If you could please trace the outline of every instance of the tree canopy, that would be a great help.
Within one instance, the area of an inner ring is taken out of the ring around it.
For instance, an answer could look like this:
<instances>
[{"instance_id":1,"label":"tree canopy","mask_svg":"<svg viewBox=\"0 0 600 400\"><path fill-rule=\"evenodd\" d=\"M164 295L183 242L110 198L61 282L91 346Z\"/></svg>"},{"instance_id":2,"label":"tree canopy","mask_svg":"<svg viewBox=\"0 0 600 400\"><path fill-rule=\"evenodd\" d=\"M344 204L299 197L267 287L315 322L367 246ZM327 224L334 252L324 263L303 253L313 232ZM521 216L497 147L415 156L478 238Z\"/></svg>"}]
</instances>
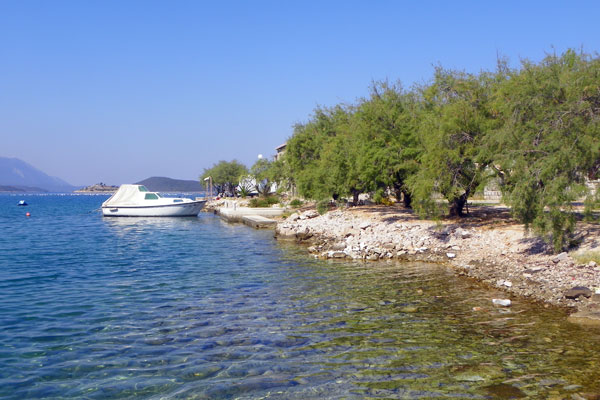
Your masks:
<instances>
[{"instance_id":1,"label":"tree canopy","mask_svg":"<svg viewBox=\"0 0 600 400\"><path fill-rule=\"evenodd\" d=\"M281 175L305 197L319 200L346 197L356 202L360 193L390 193L408 207L413 206L426 216L439 211L440 199L447 200L449 215L464 216L467 199L493 178L497 181L504 198L517 219L553 243L556 251L569 245L575 222L572 205L575 200L582 200L590 207L598 204L598 196L585 184L591 179L598 179L600 174L600 59L570 50L559 56L549 55L539 63L524 60L518 68L510 68L505 61L499 60L497 71L484 71L474 74L437 67L431 81L406 91L400 83L377 82L372 84L369 96L352 104L340 104L329 108L318 107L308 121L295 126L279 169Z\"/></svg>"},{"instance_id":2,"label":"tree canopy","mask_svg":"<svg viewBox=\"0 0 600 400\"><path fill-rule=\"evenodd\" d=\"M227 161L222 160L215 164L210 169L205 169L203 173L200 177L200 182L203 183L205 178L211 177L214 186L218 193L228 193L235 194L236 190L235 189L242 177L248 175L248 170L246 166L238 162L237 160Z\"/></svg>"}]
</instances>

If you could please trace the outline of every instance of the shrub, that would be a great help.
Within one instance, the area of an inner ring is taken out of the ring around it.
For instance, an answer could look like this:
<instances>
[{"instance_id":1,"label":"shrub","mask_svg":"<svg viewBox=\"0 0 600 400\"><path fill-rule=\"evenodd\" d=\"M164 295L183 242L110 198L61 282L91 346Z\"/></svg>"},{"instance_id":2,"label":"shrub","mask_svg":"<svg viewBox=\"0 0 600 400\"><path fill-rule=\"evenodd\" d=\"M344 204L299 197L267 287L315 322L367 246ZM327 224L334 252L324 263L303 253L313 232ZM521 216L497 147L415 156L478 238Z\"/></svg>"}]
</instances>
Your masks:
<instances>
[{"instance_id":1,"label":"shrub","mask_svg":"<svg viewBox=\"0 0 600 400\"><path fill-rule=\"evenodd\" d=\"M294 208L298 208L302 206L303 205L303 201L299 199L293 199L289 204L290 206Z\"/></svg>"},{"instance_id":2,"label":"shrub","mask_svg":"<svg viewBox=\"0 0 600 400\"><path fill-rule=\"evenodd\" d=\"M256 207L254 208L261 207L266 208L278 203L279 199L275 196L266 196L268 197L264 197L252 198L249 203L250 207Z\"/></svg>"},{"instance_id":3,"label":"shrub","mask_svg":"<svg viewBox=\"0 0 600 400\"><path fill-rule=\"evenodd\" d=\"M383 189L378 189L374 195L373 197L373 201L377 204L384 205L388 206L393 205L393 202L388 198Z\"/></svg>"},{"instance_id":4,"label":"shrub","mask_svg":"<svg viewBox=\"0 0 600 400\"><path fill-rule=\"evenodd\" d=\"M317 203L316 208L320 215L322 215L329 211L330 205L330 200L322 200Z\"/></svg>"}]
</instances>

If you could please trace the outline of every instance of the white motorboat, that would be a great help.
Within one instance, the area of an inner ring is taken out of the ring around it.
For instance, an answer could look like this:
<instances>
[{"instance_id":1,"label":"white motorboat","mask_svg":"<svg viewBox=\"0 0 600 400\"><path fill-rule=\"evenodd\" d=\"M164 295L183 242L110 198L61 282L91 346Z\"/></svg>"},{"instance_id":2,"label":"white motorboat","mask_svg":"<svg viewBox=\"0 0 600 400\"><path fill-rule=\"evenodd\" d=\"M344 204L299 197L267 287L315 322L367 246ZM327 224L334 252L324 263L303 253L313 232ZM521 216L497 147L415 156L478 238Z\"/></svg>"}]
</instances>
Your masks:
<instances>
[{"instance_id":1,"label":"white motorboat","mask_svg":"<svg viewBox=\"0 0 600 400\"><path fill-rule=\"evenodd\" d=\"M162 197L159 193L150 192L144 185L124 184L107 200L101 205L103 216L153 217L192 216L197 216L205 204L207 200L194 200L187 198L180 198Z\"/></svg>"}]
</instances>

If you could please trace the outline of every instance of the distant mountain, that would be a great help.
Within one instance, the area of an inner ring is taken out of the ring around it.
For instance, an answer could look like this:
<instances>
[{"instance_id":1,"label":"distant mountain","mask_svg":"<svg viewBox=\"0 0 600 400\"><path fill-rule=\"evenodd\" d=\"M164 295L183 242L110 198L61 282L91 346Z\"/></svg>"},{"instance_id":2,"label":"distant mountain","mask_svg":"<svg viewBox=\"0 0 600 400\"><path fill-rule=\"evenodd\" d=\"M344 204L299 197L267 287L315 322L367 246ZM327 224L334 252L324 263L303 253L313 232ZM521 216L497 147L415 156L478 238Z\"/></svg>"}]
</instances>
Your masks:
<instances>
[{"instance_id":1,"label":"distant mountain","mask_svg":"<svg viewBox=\"0 0 600 400\"><path fill-rule=\"evenodd\" d=\"M19 186L0 185L0 192L21 193L33 192L36 193L43 193L48 191L37 187Z\"/></svg>"},{"instance_id":2,"label":"distant mountain","mask_svg":"<svg viewBox=\"0 0 600 400\"><path fill-rule=\"evenodd\" d=\"M152 177L136 183L146 186L147 190L158 192L200 192L205 190L199 181L189 180L181 180L164 177Z\"/></svg>"},{"instance_id":3,"label":"distant mountain","mask_svg":"<svg viewBox=\"0 0 600 400\"><path fill-rule=\"evenodd\" d=\"M50 176L20 159L14 158L0 157L0 185L7 186L12 186L23 189L26 191L40 191L38 190L53 192L72 192L76 187L61 179Z\"/></svg>"}]
</instances>

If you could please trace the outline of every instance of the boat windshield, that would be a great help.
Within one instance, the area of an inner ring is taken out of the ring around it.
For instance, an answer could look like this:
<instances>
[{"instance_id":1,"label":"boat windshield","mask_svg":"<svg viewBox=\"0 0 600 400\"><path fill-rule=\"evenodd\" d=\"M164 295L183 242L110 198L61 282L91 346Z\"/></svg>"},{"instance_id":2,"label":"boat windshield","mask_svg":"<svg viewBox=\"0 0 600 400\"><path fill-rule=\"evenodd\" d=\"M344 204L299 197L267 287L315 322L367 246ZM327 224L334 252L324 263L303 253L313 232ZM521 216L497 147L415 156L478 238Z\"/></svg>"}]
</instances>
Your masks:
<instances>
[{"instance_id":1,"label":"boat windshield","mask_svg":"<svg viewBox=\"0 0 600 400\"><path fill-rule=\"evenodd\" d=\"M141 185L139 187L138 185L138 190L141 192L148 192L148 190L145 186Z\"/></svg>"},{"instance_id":2,"label":"boat windshield","mask_svg":"<svg viewBox=\"0 0 600 400\"><path fill-rule=\"evenodd\" d=\"M156 193L146 193L145 195L145 199L148 200L154 200L159 199L159 195Z\"/></svg>"}]
</instances>

